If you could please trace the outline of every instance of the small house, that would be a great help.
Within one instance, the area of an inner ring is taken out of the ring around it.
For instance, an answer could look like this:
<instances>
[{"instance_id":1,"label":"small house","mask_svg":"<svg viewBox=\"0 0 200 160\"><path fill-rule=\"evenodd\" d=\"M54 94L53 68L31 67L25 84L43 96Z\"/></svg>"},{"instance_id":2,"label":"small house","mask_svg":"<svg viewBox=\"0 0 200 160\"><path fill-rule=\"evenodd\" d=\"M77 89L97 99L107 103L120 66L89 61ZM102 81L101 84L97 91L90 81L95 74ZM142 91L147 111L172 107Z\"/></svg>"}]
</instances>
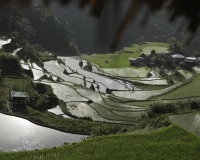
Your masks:
<instances>
[{"instance_id":1,"label":"small house","mask_svg":"<svg viewBox=\"0 0 200 160\"><path fill-rule=\"evenodd\" d=\"M179 62L183 62L185 58L183 55L177 54L173 54L175 55L171 55L172 59L173 59L173 63L177 65L181 63Z\"/></svg>"},{"instance_id":2,"label":"small house","mask_svg":"<svg viewBox=\"0 0 200 160\"><path fill-rule=\"evenodd\" d=\"M27 104L28 94L27 92L21 92L11 91L11 96L13 103L13 108L14 106L18 106L22 107L26 105Z\"/></svg>"},{"instance_id":3,"label":"small house","mask_svg":"<svg viewBox=\"0 0 200 160\"><path fill-rule=\"evenodd\" d=\"M171 56L173 57L171 58L176 59L181 59L179 60L184 59L186 58L182 55L178 54L175 54Z\"/></svg>"},{"instance_id":4,"label":"small house","mask_svg":"<svg viewBox=\"0 0 200 160\"><path fill-rule=\"evenodd\" d=\"M196 57L186 57L186 59L184 61L186 65L191 66L195 66L197 64L197 60Z\"/></svg>"}]
</instances>

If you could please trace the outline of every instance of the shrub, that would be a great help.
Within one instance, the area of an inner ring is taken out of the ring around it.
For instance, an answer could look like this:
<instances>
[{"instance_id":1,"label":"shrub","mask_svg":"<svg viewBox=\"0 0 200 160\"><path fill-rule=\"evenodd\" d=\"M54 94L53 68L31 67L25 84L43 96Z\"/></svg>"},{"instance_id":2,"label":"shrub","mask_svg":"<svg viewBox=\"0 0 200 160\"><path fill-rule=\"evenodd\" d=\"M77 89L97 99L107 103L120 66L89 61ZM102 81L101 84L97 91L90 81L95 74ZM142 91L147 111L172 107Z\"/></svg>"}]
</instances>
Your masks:
<instances>
[{"instance_id":1,"label":"shrub","mask_svg":"<svg viewBox=\"0 0 200 160\"><path fill-rule=\"evenodd\" d=\"M82 68L85 70L91 72L92 70L92 65L87 65Z\"/></svg>"},{"instance_id":2,"label":"shrub","mask_svg":"<svg viewBox=\"0 0 200 160\"><path fill-rule=\"evenodd\" d=\"M176 112L176 108L174 104L175 103L165 103L161 101L155 101L157 102L152 102L154 103L150 104L149 108L150 107L147 113L147 114L149 117L153 117L158 115L168 113L172 113Z\"/></svg>"},{"instance_id":3,"label":"shrub","mask_svg":"<svg viewBox=\"0 0 200 160\"><path fill-rule=\"evenodd\" d=\"M147 116L150 117L154 117L162 114L171 113L183 112L193 110L199 110L200 108L200 99L194 98L193 99L189 99L185 101L178 101L174 103L170 102L169 103L165 103L161 101L157 101L152 103L151 105L150 103L149 110L147 112Z\"/></svg>"},{"instance_id":4,"label":"shrub","mask_svg":"<svg viewBox=\"0 0 200 160\"><path fill-rule=\"evenodd\" d=\"M200 100L196 98L192 99L190 99L188 100L190 104L190 108L195 110L200 109Z\"/></svg>"}]
</instances>

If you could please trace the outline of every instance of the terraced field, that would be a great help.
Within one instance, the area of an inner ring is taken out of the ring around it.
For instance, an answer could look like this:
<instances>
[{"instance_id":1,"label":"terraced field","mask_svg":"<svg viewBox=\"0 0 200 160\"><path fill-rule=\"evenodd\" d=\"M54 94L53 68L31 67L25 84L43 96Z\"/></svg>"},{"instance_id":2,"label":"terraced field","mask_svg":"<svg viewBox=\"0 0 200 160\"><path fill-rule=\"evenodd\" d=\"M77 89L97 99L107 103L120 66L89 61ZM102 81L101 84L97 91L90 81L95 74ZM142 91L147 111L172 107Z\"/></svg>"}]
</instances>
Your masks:
<instances>
[{"instance_id":1,"label":"terraced field","mask_svg":"<svg viewBox=\"0 0 200 160\"><path fill-rule=\"evenodd\" d=\"M161 79L158 72L155 68L152 70L147 67L129 67L128 57L138 57L142 52L154 49L158 52L165 50L168 44L160 43L156 50L157 43L147 43L142 45L133 45L133 46L124 48L123 53L119 53L103 55L82 56L89 58L91 63L95 63L96 67L92 66L93 70L90 72L84 71L78 63L82 60L78 57L60 57L64 63L60 64L55 60L44 62L44 69L39 67L33 63L28 65L32 70L36 81L45 74L50 79L46 80L41 80L40 82L50 85L58 98L64 101L66 109L73 115L79 117L86 117L96 121L127 124L136 124L140 121L142 116L148 108L149 104L156 100L166 96L173 97L174 99L187 96L192 94L186 90L187 94L181 94L181 96L174 96L174 92L177 94L184 91L184 89L189 87L192 91L194 96L198 95L197 91L199 87L195 85L197 81L199 81L199 75L195 76L194 80L186 85L185 82L179 82L171 86L170 87L165 79ZM164 88L152 90L138 90L132 91L131 85L137 82L141 85L145 84L150 86L161 85L167 86ZM184 70L177 70L184 76L186 80L190 80L193 75L191 72ZM146 78L149 72L156 73L150 78ZM111 93L107 93L106 89L111 89ZM106 60L107 60L106 64L100 65ZM121 79L115 79L115 77L121 77ZM83 61L85 66L88 62ZM99 60L97 64L96 58ZM152 98L152 100L148 99Z\"/></svg>"},{"instance_id":2,"label":"terraced field","mask_svg":"<svg viewBox=\"0 0 200 160\"><path fill-rule=\"evenodd\" d=\"M173 91L168 93L161 96L158 96L153 98L154 100L157 99L175 99L173 100L183 98L195 97L199 97L200 95L200 87L199 83L200 79L200 74L197 74L191 82L181 87L176 89L177 90L173 90Z\"/></svg>"},{"instance_id":3,"label":"terraced field","mask_svg":"<svg viewBox=\"0 0 200 160\"><path fill-rule=\"evenodd\" d=\"M156 100L165 95L171 94L176 91L194 83L198 80L200 76L197 75L192 82L186 84L183 82L179 82L171 86L164 88L155 90L139 91L131 91L131 89L125 90L113 90L111 94L106 94L97 88L100 83L100 87L104 86L103 88L109 87L109 83L103 84L105 82L103 81L94 80L94 76L90 77L93 74L89 72L86 75L80 74L82 72L80 66L74 66L74 63L80 62L75 59L65 58L65 64L59 64L55 61L44 62L44 67L47 71L46 75L47 74L53 75L60 78L61 80L60 82L50 81L41 81L44 83L51 85L55 94L66 103L66 108L72 115L80 117L89 117L96 121L130 124L134 124L140 121L141 117L145 112L148 107L147 106L153 101L146 101L149 99ZM110 74L116 74L118 73L121 77L123 72L124 76L129 74L136 75L138 71L137 77L141 77L146 75L150 71L148 68L132 69L127 67L123 69L101 69L108 72L110 70ZM141 80L137 80L137 82L149 82L148 85L155 85L157 81L161 81L163 85L167 85L166 80L161 79L157 77L152 78L142 78ZM193 75L189 72L184 70L179 70L180 74L182 74L187 80L191 79ZM67 75L63 73L64 69L71 74ZM125 70L130 70L130 72L125 73ZM72 66L67 66L73 62ZM93 84L94 89L90 89ZM71 59L73 61L68 61ZM116 72L112 72L115 70Z\"/></svg>"}]
</instances>

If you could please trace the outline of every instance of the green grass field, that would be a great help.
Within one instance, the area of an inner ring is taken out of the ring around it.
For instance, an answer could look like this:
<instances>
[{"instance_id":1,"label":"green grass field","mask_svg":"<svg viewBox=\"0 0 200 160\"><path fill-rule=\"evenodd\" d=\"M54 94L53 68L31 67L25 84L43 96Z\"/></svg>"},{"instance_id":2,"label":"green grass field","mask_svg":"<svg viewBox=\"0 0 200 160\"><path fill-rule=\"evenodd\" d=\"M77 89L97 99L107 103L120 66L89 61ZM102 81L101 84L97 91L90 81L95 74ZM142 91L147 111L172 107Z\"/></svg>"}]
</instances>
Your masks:
<instances>
[{"instance_id":1,"label":"green grass field","mask_svg":"<svg viewBox=\"0 0 200 160\"><path fill-rule=\"evenodd\" d=\"M86 140L79 143L74 143L68 146L66 146L49 149L30 151L17 152L7 153L0 152L0 159L5 160L17 160L15 159L24 160L36 160L40 159L47 160L68 160L66 159L75 160L120 160L124 159L129 160L137 159L152 160L158 159L175 160L173 159L190 160L199 159L200 153L200 139L194 135L183 129L175 125L168 126L169 127L156 131L145 133L137 133L120 135L102 136Z\"/></svg>"},{"instance_id":2,"label":"green grass field","mask_svg":"<svg viewBox=\"0 0 200 160\"><path fill-rule=\"evenodd\" d=\"M14 91L25 92L23 91L27 92L29 89L28 85L29 86L31 82L31 81L25 78L18 78L5 77L1 79L0 84L0 93L2 92L3 94L1 95L4 95L4 98L9 99L9 97L10 91Z\"/></svg>"},{"instance_id":3,"label":"green grass field","mask_svg":"<svg viewBox=\"0 0 200 160\"><path fill-rule=\"evenodd\" d=\"M168 93L161 96L158 96L151 99L157 100L155 99L176 99L190 97L200 96L200 84L199 86L200 78L200 74L197 74L192 81L192 82L189 83Z\"/></svg>"},{"instance_id":4,"label":"green grass field","mask_svg":"<svg viewBox=\"0 0 200 160\"><path fill-rule=\"evenodd\" d=\"M132 67L115 68L102 68L102 70L106 73L110 74L114 76L129 77L141 78L142 77L147 77L147 75L150 70L150 68L146 66L144 67L136 67L130 66Z\"/></svg>"},{"instance_id":5,"label":"green grass field","mask_svg":"<svg viewBox=\"0 0 200 160\"><path fill-rule=\"evenodd\" d=\"M143 50L144 48L147 53L147 51L151 52L152 49L157 50L158 53L162 50L168 47L169 44L167 43L149 42L145 42L147 43L140 45L134 44L129 47L124 47L124 48L121 54L120 51L119 51L112 54L100 54L86 55L82 55L82 58L87 60L88 61L93 64L99 65L100 63L101 68L116 68L129 67L130 65L128 58L132 57L135 58L139 57L142 52L143 54ZM131 53L125 53L127 52L133 52ZM148 47L150 47L150 51L149 49ZM105 62L108 61L108 63Z\"/></svg>"}]
</instances>

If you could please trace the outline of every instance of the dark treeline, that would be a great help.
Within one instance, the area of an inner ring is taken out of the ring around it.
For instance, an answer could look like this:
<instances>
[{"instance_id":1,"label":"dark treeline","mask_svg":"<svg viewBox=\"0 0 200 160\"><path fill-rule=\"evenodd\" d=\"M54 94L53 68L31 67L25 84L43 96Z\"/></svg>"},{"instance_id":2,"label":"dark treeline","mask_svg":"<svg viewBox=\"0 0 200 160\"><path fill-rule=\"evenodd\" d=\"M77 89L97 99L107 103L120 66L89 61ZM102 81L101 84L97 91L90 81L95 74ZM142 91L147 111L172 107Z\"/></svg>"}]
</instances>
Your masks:
<instances>
[{"instance_id":1,"label":"dark treeline","mask_svg":"<svg viewBox=\"0 0 200 160\"><path fill-rule=\"evenodd\" d=\"M100 18L96 19L92 16L88 12L87 8L80 8L76 5L72 4L65 6L61 6L57 3L51 3L50 7L55 11L55 14L64 18L69 22L70 28L74 31L75 35L74 36L76 40L77 45L80 51L86 53L94 53L92 52L102 53L109 52L111 43L113 40L121 19L125 15L130 1L127 0L127 3L122 2L118 10L114 7L108 7L104 9ZM179 41L183 42L186 36L187 29L182 22L183 18L179 17L175 22L171 23L168 22L169 16L165 15L162 10L149 18L149 20L144 27L140 26L145 13L146 8L144 7L138 14L136 20L127 27L125 32L118 45L117 49L121 49L125 46L129 46L130 44L137 43L137 41L142 35L145 41L167 42L169 38L175 37ZM191 52L194 52L200 50L199 44L200 42L198 37L199 33L197 31L196 35L189 46L188 45L186 49ZM177 31L181 23L183 27L181 31L177 33ZM111 1L108 5L113 5ZM184 24L187 25L187 23Z\"/></svg>"},{"instance_id":2,"label":"dark treeline","mask_svg":"<svg viewBox=\"0 0 200 160\"><path fill-rule=\"evenodd\" d=\"M68 6L62 7L56 3L52 3L51 8L55 11L56 15L60 16L64 18L69 22L70 26L74 32L75 34L74 36L75 38L80 51L86 53L98 52L101 53L109 52L110 50L110 45L114 37L116 30L117 25L119 24L118 19L116 22L112 19L112 15L111 11L104 11L100 19L95 19L94 17L90 16L87 10L87 9L82 8L78 8L77 6L72 4ZM122 38L119 45L118 45L117 49L120 49L124 47L136 42L136 41L140 36L144 36L147 40L152 39L155 35L162 34L151 24L150 24L142 30L138 24L131 24ZM123 12L125 11L119 10L119 12ZM112 30L108 28L113 28Z\"/></svg>"},{"instance_id":3,"label":"dark treeline","mask_svg":"<svg viewBox=\"0 0 200 160\"><path fill-rule=\"evenodd\" d=\"M57 17L52 10L47 8L40 5L32 4L27 9L20 10L8 3L3 9L0 14L0 30L1 34L7 34L8 36L15 37L16 42L19 47L26 46L26 43L35 44L35 43L39 44L45 48L45 49L59 51L64 52L69 55L73 55L76 51L70 44L72 38L73 40L73 32L69 28L68 22L62 18Z\"/></svg>"},{"instance_id":4,"label":"dark treeline","mask_svg":"<svg viewBox=\"0 0 200 160\"><path fill-rule=\"evenodd\" d=\"M114 38L116 31L117 27L120 23L119 20L125 13L127 6L128 2L127 0L127 4L122 3L122 7L117 12L105 9L102 13L100 19L95 19L94 17L90 16L86 8L79 8L75 5L71 4L67 6L61 6L57 3L51 3L51 7L55 12L55 14L64 18L69 22L70 26L75 34L74 36L76 40L78 46L81 52L87 53L96 52L106 52L110 51L110 45ZM141 28L140 23L144 13L143 14L143 9L139 14L138 18L136 21L129 25L120 42L117 49L120 49L131 44L136 43L140 36L143 36L146 41L158 41L165 42L171 37L175 37L182 41L183 36L177 35L174 34L176 30L178 22L175 24L167 24L167 17L164 21L161 13L156 16L153 16L146 25L147 26ZM114 16L117 19L113 19Z\"/></svg>"}]
</instances>

